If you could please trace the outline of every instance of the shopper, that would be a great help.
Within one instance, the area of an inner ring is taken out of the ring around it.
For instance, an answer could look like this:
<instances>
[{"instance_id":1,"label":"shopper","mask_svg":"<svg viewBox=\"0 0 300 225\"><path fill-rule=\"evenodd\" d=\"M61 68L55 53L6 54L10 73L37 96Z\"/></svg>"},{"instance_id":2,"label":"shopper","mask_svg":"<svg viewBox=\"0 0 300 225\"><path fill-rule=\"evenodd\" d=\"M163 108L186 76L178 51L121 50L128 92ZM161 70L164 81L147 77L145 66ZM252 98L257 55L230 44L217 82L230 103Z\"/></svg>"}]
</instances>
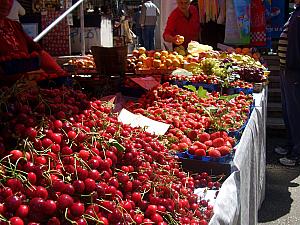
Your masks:
<instances>
[{"instance_id":1,"label":"shopper","mask_svg":"<svg viewBox=\"0 0 300 225\"><path fill-rule=\"evenodd\" d=\"M292 147L288 155L280 159L279 161L282 165L289 166L295 166L299 164L300 158L300 134L299 130L300 122L300 63L300 42L299 44L300 36L300 0L295 0L296 6L295 10L290 17L281 36L279 43L279 53L281 65L281 85L283 92L283 105L285 118L287 127L291 140ZM278 154L281 152L277 150ZM280 153L284 153L283 151Z\"/></svg>"},{"instance_id":2,"label":"shopper","mask_svg":"<svg viewBox=\"0 0 300 225\"><path fill-rule=\"evenodd\" d=\"M191 5L191 0L177 0L177 7L173 10L168 18L167 23L163 35L164 40L171 43L176 46L177 40L176 34L184 37L184 41L182 45L186 48L191 40L195 41L199 41L200 34L200 30L199 15L197 8L193 5Z\"/></svg>"},{"instance_id":3,"label":"shopper","mask_svg":"<svg viewBox=\"0 0 300 225\"><path fill-rule=\"evenodd\" d=\"M144 47L148 50L154 50L155 48L155 30L157 22L157 20L160 14L160 10L158 8L153 2L149 0L150 1L145 1L142 6L140 19L140 23L142 30L142 36L144 44Z\"/></svg>"},{"instance_id":4,"label":"shopper","mask_svg":"<svg viewBox=\"0 0 300 225\"><path fill-rule=\"evenodd\" d=\"M24 16L26 12L24 8L22 6L17 0L13 0L12 8L11 9L8 16L6 17L14 21L20 22L19 17L20 16Z\"/></svg>"},{"instance_id":5,"label":"shopper","mask_svg":"<svg viewBox=\"0 0 300 225\"><path fill-rule=\"evenodd\" d=\"M132 30L137 37L138 40L137 41L139 46L144 46L143 42L142 33L142 29L140 23L140 17L141 13L142 5L139 5L138 8L135 9L135 11L133 15L132 22Z\"/></svg>"}]
</instances>

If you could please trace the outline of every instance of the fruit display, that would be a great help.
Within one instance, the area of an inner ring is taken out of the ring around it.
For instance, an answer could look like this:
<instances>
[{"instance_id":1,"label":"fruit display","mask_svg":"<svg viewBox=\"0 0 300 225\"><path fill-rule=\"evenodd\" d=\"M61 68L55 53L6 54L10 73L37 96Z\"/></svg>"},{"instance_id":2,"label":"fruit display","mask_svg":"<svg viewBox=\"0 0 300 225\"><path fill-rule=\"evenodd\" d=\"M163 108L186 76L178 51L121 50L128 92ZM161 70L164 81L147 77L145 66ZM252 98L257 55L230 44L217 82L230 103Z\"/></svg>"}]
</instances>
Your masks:
<instances>
[{"instance_id":1,"label":"fruit display","mask_svg":"<svg viewBox=\"0 0 300 225\"><path fill-rule=\"evenodd\" d=\"M133 51L132 55L127 60L127 71L137 74L162 74L165 81L174 81L181 80L193 82L208 83L218 84L221 87L231 87L236 82L240 83L245 82L245 86L240 88L247 88L249 82L257 82L257 83L266 81L268 73L266 67L259 61L248 54L239 54L232 52L215 51L210 46L202 45L196 42L191 42L186 50L181 46L176 46L173 52L163 51L147 51L142 47ZM183 69L193 74L193 76L186 76L183 74L176 73L173 77L171 72L178 68ZM257 58L259 53L256 53ZM245 53L246 50L242 51Z\"/></svg>"},{"instance_id":2,"label":"fruit display","mask_svg":"<svg viewBox=\"0 0 300 225\"><path fill-rule=\"evenodd\" d=\"M94 60L92 55L87 55L77 58L70 59L65 65L66 66L74 66L75 68L75 70L81 70L79 71L88 70L95 70L96 68Z\"/></svg>"},{"instance_id":3,"label":"fruit display","mask_svg":"<svg viewBox=\"0 0 300 225\"><path fill-rule=\"evenodd\" d=\"M116 114L111 113L110 105L94 98L90 99L81 91L68 88L41 89L33 88L14 89L3 88L0 92L1 107L0 138L0 179L1 183L0 192L0 224L98 224L184 224L207 225L213 213L213 207L207 201L199 199L192 191L197 187L209 187L216 190L220 188L219 179L215 180L206 173L191 176L187 173L182 171L176 158L171 155L158 136L152 135L138 128L133 128L118 122Z\"/></svg>"},{"instance_id":4,"label":"fruit display","mask_svg":"<svg viewBox=\"0 0 300 225\"><path fill-rule=\"evenodd\" d=\"M241 48L237 47L239 48L235 48L234 51L236 54L247 55L253 58L257 61L260 61L262 64L264 60L260 53L256 50L258 49L253 48L249 48L245 47Z\"/></svg>"},{"instance_id":5,"label":"fruit display","mask_svg":"<svg viewBox=\"0 0 300 225\"><path fill-rule=\"evenodd\" d=\"M152 51L147 51L142 47L141 47L137 50L133 50L132 55L132 57L128 59L128 68L135 71L137 73L166 73L171 71L179 67L182 67L184 61L184 57L175 52L162 51L158 51L150 50Z\"/></svg>"},{"instance_id":6,"label":"fruit display","mask_svg":"<svg viewBox=\"0 0 300 225\"><path fill-rule=\"evenodd\" d=\"M243 126L248 119L250 111L250 106L253 101L252 96L242 93L231 96L220 96L218 92L209 93L201 87L197 90L192 86L188 87L193 91L182 89L167 83L166 83L152 90L145 95L141 97L137 103L132 102L128 104L127 109L135 113L139 113L151 119L172 125L166 134L170 151L181 152L189 149L194 154L201 156L209 156L217 158L231 153L236 141L233 137L229 136L228 133L237 130Z\"/></svg>"}]
</instances>

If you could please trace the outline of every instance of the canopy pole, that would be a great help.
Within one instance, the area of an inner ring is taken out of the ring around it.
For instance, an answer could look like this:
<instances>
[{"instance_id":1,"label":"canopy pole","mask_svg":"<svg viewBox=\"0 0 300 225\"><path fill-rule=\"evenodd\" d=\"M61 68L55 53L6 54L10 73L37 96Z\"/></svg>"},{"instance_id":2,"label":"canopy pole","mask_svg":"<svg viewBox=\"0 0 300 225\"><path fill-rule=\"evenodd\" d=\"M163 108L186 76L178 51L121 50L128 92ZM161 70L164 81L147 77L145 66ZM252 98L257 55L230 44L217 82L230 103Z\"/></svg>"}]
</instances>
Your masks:
<instances>
[{"instance_id":1,"label":"canopy pole","mask_svg":"<svg viewBox=\"0 0 300 225\"><path fill-rule=\"evenodd\" d=\"M84 6L82 1L82 4L80 6L80 29L81 45L81 53L83 57L85 54L85 34L84 29L85 31L84 26Z\"/></svg>"},{"instance_id":2,"label":"canopy pole","mask_svg":"<svg viewBox=\"0 0 300 225\"><path fill-rule=\"evenodd\" d=\"M82 3L82 11L83 9L83 1L85 0L78 0L74 5L67 10L60 16L54 21L44 30L36 37L34 39L35 42L37 42L43 37L54 27L70 13L77 7Z\"/></svg>"}]
</instances>

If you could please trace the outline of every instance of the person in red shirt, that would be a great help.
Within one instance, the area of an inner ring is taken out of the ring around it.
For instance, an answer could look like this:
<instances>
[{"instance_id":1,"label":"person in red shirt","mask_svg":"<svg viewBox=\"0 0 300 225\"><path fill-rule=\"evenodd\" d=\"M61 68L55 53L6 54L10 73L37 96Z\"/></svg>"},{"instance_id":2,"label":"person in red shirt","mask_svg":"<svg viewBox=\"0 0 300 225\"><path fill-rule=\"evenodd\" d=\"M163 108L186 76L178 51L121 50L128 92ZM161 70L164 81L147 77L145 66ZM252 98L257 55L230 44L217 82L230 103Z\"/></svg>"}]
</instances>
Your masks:
<instances>
[{"instance_id":1,"label":"person in red shirt","mask_svg":"<svg viewBox=\"0 0 300 225\"><path fill-rule=\"evenodd\" d=\"M174 45L178 45L178 40L176 36L179 35L184 37L184 41L182 45L186 48L191 40L195 41L199 41L200 33L200 29L199 14L197 8L191 4L191 0L177 0L177 7L173 10L168 18L167 23L163 35L164 40L173 44Z\"/></svg>"}]
</instances>

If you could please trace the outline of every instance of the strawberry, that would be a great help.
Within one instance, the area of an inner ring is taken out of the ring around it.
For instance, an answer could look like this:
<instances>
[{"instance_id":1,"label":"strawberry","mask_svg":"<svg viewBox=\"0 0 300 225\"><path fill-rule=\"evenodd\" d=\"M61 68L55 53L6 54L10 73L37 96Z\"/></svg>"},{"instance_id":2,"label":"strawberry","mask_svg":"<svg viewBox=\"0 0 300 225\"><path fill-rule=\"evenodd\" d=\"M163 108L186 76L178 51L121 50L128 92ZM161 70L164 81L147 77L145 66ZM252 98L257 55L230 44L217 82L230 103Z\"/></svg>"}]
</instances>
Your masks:
<instances>
[{"instance_id":1,"label":"strawberry","mask_svg":"<svg viewBox=\"0 0 300 225\"><path fill-rule=\"evenodd\" d=\"M197 132L194 130L190 130L192 131L189 131L187 135L189 139L190 138L192 140L196 140L197 136Z\"/></svg>"},{"instance_id":2,"label":"strawberry","mask_svg":"<svg viewBox=\"0 0 300 225\"><path fill-rule=\"evenodd\" d=\"M178 146L179 150L184 150L188 148L188 144L184 142L180 142L182 143L178 143L180 144Z\"/></svg>"},{"instance_id":3,"label":"strawberry","mask_svg":"<svg viewBox=\"0 0 300 225\"><path fill-rule=\"evenodd\" d=\"M198 147L195 145L193 145L189 147L188 152L191 154L195 154L195 152Z\"/></svg>"},{"instance_id":4,"label":"strawberry","mask_svg":"<svg viewBox=\"0 0 300 225\"><path fill-rule=\"evenodd\" d=\"M227 146L222 146L216 149L222 154L220 155L224 156L230 154L230 148Z\"/></svg>"},{"instance_id":5,"label":"strawberry","mask_svg":"<svg viewBox=\"0 0 300 225\"><path fill-rule=\"evenodd\" d=\"M221 136L221 132L219 131L217 132L215 132L210 135L210 139L214 140L214 139L222 137Z\"/></svg>"},{"instance_id":6,"label":"strawberry","mask_svg":"<svg viewBox=\"0 0 300 225\"><path fill-rule=\"evenodd\" d=\"M211 147L212 145L212 140L207 140L209 141L205 141L204 144L207 146Z\"/></svg>"},{"instance_id":7,"label":"strawberry","mask_svg":"<svg viewBox=\"0 0 300 225\"><path fill-rule=\"evenodd\" d=\"M215 138L217 139L213 139L212 143L213 147L219 147L223 146L225 142L223 138Z\"/></svg>"},{"instance_id":8,"label":"strawberry","mask_svg":"<svg viewBox=\"0 0 300 225\"><path fill-rule=\"evenodd\" d=\"M195 144L198 148L206 150L207 149L207 145L205 145L205 144L198 141L196 141L195 143L194 141L194 146Z\"/></svg>"},{"instance_id":9,"label":"strawberry","mask_svg":"<svg viewBox=\"0 0 300 225\"><path fill-rule=\"evenodd\" d=\"M209 141L211 137L210 138L210 134L209 134L205 132L199 135L199 140L204 143L205 141Z\"/></svg>"},{"instance_id":10,"label":"strawberry","mask_svg":"<svg viewBox=\"0 0 300 225\"><path fill-rule=\"evenodd\" d=\"M220 158L221 157L221 153L216 149L212 148L213 149L209 150L208 155L211 157L216 158Z\"/></svg>"},{"instance_id":11,"label":"strawberry","mask_svg":"<svg viewBox=\"0 0 300 225\"><path fill-rule=\"evenodd\" d=\"M223 139L227 139L228 135L229 134L225 131L221 131L220 133L220 137L225 138Z\"/></svg>"},{"instance_id":12,"label":"strawberry","mask_svg":"<svg viewBox=\"0 0 300 225\"><path fill-rule=\"evenodd\" d=\"M203 149L196 149L194 154L197 156L206 156L206 151Z\"/></svg>"},{"instance_id":13,"label":"strawberry","mask_svg":"<svg viewBox=\"0 0 300 225\"><path fill-rule=\"evenodd\" d=\"M235 139L232 137L228 137L227 140L228 141L230 142L231 146L234 146L235 144Z\"/></svg>"}]
</instances>

